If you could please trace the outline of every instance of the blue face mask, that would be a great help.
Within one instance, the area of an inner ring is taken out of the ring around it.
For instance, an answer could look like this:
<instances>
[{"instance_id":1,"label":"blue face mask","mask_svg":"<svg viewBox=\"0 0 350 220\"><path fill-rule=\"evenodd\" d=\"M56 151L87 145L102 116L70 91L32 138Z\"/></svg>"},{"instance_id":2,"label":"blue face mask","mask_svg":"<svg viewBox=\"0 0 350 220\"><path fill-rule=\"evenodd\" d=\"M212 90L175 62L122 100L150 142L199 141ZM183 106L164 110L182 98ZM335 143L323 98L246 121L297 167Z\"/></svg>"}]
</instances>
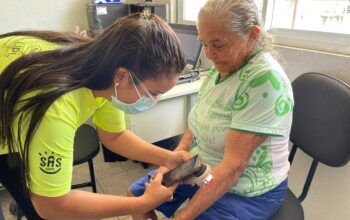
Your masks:
<instances>
[{"instance_id":1,"label":"blue face mask","mask_svg":"<svg viewBox=\"0 0 350 220\"><path fill-rule=\"evenodd\" d=\"M142 87L148 97L144 96L141 96L133 80L133 76L129 73L131 80L136 91L139 97L139 99L133 103L125 103L118 100L117 95L117 89L118 83L115 84L115 96L112 96L112 99L111 104L115 107L129 114L137 114L145 112L149 110L157 101L149 92L147 88L140 81L139 83Z\"/></svg>"}]
</instances>

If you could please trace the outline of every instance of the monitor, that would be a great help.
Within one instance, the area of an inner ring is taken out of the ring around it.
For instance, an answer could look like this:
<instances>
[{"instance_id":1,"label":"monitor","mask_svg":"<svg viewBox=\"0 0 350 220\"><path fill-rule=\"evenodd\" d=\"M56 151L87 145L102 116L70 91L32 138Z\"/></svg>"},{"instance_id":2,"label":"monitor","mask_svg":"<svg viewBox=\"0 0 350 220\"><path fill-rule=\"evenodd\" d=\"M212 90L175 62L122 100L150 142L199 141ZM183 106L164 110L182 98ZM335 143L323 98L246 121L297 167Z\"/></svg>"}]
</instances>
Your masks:
<instances>
[{"instance_id":1,"label":"monitor","mask_svg":"<svg viewBox=\"0 0 350 220\"><path fill-rule=\"evenodd\" d=\"M202 46L199 40L198 39L198 33L197 29L195 25L175 24L170 24L170 25L173 29L177 35L185 51L186 66L186 70L187 69L195 70L196 69L199 62L200 53L201 53Z\"/></svg>"}]
</instances>

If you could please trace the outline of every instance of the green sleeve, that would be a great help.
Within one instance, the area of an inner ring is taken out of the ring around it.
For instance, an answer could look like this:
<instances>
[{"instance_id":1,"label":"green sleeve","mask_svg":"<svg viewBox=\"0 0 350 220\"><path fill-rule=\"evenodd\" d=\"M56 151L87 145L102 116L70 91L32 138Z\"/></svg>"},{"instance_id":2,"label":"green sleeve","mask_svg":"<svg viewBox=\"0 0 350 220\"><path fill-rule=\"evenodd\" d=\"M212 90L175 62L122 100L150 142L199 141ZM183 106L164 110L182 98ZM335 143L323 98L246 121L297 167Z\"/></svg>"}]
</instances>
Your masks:
<instances>
[{"instance_id":1,"label":"green sleeve","mask_svg":"<svg viewBox=\"0 0 350 220\"><path fill-rule=\"evenodd\" d=\"M237 91L235 99L235 104L233 108L232 121L230 126L232 129L273 136L283 136L289 133L293 106L293 97L290 85L277 71L271 70L261 70L263 71L258 71L254 74L246 82L242 84L241 89Z\"/></svg>"}]
</instances>

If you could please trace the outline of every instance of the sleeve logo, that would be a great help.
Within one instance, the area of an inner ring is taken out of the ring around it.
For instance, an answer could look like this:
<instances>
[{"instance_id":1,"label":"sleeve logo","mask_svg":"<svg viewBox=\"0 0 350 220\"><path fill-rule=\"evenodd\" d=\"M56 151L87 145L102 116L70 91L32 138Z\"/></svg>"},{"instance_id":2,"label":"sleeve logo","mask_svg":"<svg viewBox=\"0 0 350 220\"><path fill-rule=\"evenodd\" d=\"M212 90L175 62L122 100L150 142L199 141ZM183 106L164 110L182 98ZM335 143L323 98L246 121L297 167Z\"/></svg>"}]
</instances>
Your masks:
<instances>
[{"instance_id":1,"label":"sleeve logo","mask_svg":"<svg viewBox=\"0 0 350 220\"><path fill-rule=\"evenodd\" d=\"M62 161L62 156L54 153L55 152L51 152L51 154L50 154L45 151L45 154L39 153L40 159L40 167L39 167L41 171L47 174L54 174L58 173L61 169Z\"/></svg>"}]
</instances>

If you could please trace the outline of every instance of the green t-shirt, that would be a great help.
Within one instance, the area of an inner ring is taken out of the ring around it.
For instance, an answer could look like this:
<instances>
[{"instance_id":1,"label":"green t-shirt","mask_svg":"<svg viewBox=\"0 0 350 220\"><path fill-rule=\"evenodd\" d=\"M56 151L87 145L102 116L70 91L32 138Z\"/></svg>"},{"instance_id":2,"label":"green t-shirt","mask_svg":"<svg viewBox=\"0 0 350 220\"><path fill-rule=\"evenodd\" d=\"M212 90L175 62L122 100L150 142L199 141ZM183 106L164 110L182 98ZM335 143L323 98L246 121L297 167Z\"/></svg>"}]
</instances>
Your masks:
<instances>
[{"instance_id":1,"label":"green t-shirt","mask_svg":"<svg viewBox=\"0 0 350 220\"><path fill-rule=\"evenodd\" d=\"M54 197L61 196L69 192L71 185L73 162L73 148L75 132L90 116L93 116L93 123L98 127L106 131L113 132L120 132L125 130L125 126L124 113L111 105L109 101L101 97L95 98L91 90L87 88L80 88L65 94L59 98L49 107L34 136L31 143L29 153L30 183L32 192L39 195L50 197ZM52 50L61 46L53 43L32 37L17 36L0 39L0 74L12 62L23 55L33 52ZM0 155L8 153L6 146L0 146ZM21 138L23 139L26 134L22 133ZM14 126L16 132L16 126Z\"/></svg>"},{"instance_id":2,"label":"green t-shirt","mask_svg":"<svg viewBox=\"0 0 350 220\"><path fill-rule=\"evenodd\" d=\"M288 144L292 118L293 96L290 82L278 62L274 60L270 54L261 52L250 59L246 65L237 71L231 73L225 78L218 80L219 72L214 68L209 72L200 89L197 100L189 115L189 126L193 134L191 149L192 154L199 154L205 162L214 167L223 160L226 138L230 129L259 134L263 134L269 137L254 152L245 170L230 191L245 196L254 196L262 194L270 190L286 179L289 168L288 157Z\"/></svg>"}]
</instances>

